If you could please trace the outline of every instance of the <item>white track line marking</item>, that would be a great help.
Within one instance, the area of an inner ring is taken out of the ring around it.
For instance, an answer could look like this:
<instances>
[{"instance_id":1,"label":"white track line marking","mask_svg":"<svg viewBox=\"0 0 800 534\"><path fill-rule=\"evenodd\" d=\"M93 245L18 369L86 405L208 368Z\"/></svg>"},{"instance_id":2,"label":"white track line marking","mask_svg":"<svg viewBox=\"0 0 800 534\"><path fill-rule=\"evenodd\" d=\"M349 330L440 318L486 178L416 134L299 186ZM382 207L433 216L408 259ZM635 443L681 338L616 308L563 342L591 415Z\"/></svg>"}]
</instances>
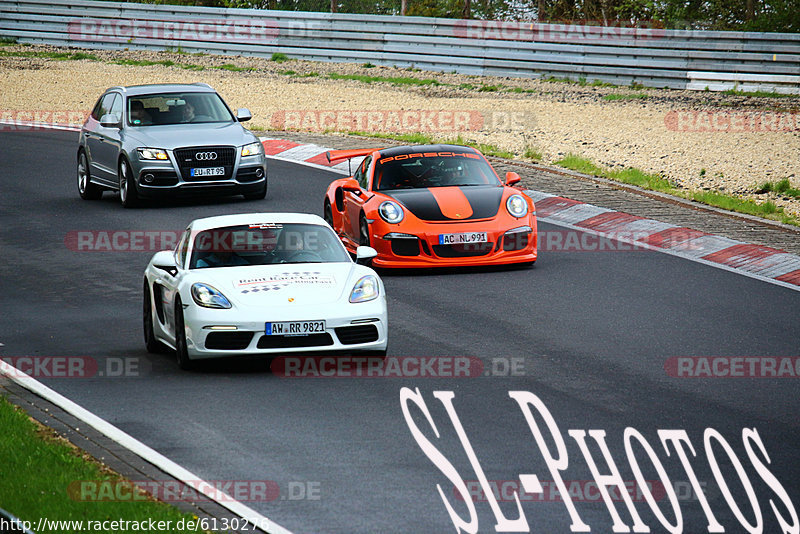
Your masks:
<instances>
[{"instance_id":1,"label":"white track line marking","mask_svg":"<svg viewBox=\"0 0 800 534\"><path fill-rule=\"evenodd\" d=\"M18 384L56 405L142 458L221 505L258 528L272 534L292 534L288 530L222 492L171 460L77 404L56 392L20 370L0 359L0 375L5 375Z\"/></svg>"},{"instance_id":2,"label":"white track line marking","mask_svg":"<svg viewBox=\"0 0 800 534\"><path fill-rule=\"evenodd\" d=\"M80 132L81 128L80 126L66 125L60 125L37 122L4 120L0 120L0 124L4 124L21 127L23 129L17 130L7 130L10 131L19 131L23 132L40 130L45 129L62 130Z\"/></svg>"}]
</instances>

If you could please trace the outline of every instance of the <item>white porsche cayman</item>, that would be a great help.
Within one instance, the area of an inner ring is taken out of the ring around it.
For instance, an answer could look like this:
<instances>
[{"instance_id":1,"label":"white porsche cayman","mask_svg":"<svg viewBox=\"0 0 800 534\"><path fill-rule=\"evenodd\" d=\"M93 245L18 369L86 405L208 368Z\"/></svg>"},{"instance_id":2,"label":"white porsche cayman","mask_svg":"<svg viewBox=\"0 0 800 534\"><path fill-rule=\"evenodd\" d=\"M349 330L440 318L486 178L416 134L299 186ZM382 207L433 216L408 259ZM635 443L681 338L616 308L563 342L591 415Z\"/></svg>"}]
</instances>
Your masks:
<instances>
[{"instance_id":1,"label":"white porsche cayman","mask_svg":"<svg viewBox=\"0 0 800 534\"><path fill-rule=\"evenodd\" d=\"M143 309L144 336L148 351L155 352L165 345L175 350L179 367L186 369L196 359L252 354L268 354L305 351L368 351L374 355L385 355L387 344L387 308L383 283L373 270L358 263L376 256L375 249L359 246L355 263L334 232L321 217L307 214L257 213L220 216L195 220L185 230L175 250L156 252L145 271Z\"/></svg>"}]
</instances>

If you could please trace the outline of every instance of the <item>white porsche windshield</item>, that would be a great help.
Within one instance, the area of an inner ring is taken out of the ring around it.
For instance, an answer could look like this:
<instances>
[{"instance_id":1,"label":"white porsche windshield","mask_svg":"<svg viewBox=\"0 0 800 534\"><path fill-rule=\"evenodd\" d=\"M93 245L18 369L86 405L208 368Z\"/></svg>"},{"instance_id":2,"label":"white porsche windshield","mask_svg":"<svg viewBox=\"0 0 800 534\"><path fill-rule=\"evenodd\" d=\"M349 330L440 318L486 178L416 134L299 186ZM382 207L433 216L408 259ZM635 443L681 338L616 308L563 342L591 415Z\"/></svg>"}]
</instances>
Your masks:
<instances>
[{"instance_id":1,"label":"white porsche windshield","mask_svg":"<svg viewBox=\"0 0 800 534\"><path fill-rule=\"evenodd\" d=\"M350 258L337 236L327 227L314 224L302 224L298 223L284 224L267 223L226 227L198 232L194 237L189 268L194 269L260 265L309 263L350 262Z\"/></svg>"}]
</instances>

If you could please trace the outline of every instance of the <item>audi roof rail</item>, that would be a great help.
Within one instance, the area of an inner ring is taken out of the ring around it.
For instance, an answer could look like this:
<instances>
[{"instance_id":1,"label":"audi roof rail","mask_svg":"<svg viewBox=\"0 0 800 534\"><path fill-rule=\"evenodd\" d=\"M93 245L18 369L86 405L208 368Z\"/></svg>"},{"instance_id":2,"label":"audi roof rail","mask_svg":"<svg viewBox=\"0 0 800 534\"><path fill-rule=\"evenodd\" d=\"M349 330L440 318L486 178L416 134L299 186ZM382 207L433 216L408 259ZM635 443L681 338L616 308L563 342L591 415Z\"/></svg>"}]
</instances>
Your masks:
<instances>
[{"instance_id":1,"label":"audi roof rail","mask_svg":"<svg viewBox=\"0 0 800 534\"><path fill-rule=\"evenodd\" d=\"M192 84L192 85L205 87L209 89L213 89L208 83L202 82L196 82Z\"/></svg>"}]
</instances>

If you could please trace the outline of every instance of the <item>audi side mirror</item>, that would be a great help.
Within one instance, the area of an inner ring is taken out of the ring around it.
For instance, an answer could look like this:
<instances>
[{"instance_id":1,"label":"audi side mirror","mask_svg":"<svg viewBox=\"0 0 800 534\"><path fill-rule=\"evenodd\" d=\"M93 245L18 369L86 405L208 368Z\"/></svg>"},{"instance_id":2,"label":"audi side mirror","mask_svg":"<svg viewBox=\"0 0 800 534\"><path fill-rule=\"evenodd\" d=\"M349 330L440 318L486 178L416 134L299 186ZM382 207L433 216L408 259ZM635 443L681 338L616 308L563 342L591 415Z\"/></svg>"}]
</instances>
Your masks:
<instances>
[{"instance_id":1,"label":"audi side mirror","mask_svg":"<svg viewBox=\"0 0 800 534\"><path fill-rule=\"evenodd\" d=\"M249 109L245 108L239 108L236 115L239 122L244 122L248 121L252 119L252 114Z\"/></svg>"},{"instance_id":2,"label":"audi side mirror","mask_svg":"<svg viewBox=\"0 0 800 534\"><path fill-rule=\"evenodd\" d=\"M100 124L101 126L109 128L118 128L121 126L119 117L115 114L106 114L101 117Z\"/></svg>"}]
</instances>

